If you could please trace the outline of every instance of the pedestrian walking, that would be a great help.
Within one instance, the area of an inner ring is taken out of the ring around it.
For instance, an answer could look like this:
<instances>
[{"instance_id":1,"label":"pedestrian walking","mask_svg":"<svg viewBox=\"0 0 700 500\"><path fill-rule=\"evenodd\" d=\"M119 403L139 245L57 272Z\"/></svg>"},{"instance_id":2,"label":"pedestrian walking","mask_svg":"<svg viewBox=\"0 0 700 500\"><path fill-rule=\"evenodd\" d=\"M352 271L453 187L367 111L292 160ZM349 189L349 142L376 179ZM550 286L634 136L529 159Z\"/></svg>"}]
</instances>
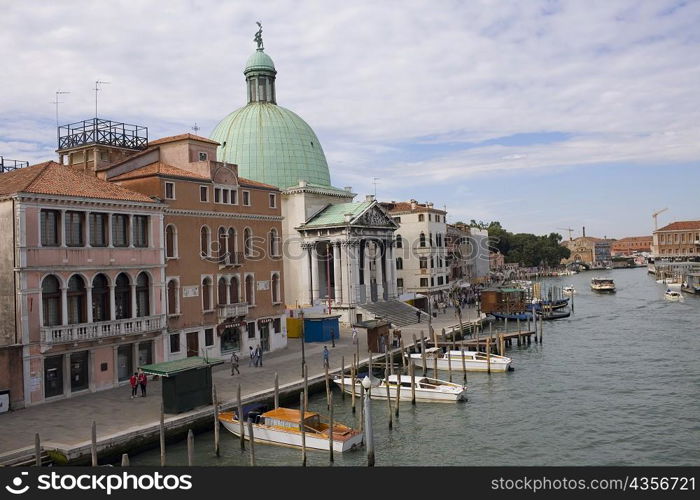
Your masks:
<instances>
[{"instance_id":1,"label":"pedestrian walking","mask_svg":"<svg viewBox=\"0 0 700 500\"><path fill-rule=\"evenodd\" d=\"M324 368L328 368L329 366L329 352L327 346L324 346L323 353L323 364Z\"/></svg>"},{"instance_id":2,"label":"pedestrian walking","mask_svg":"<svg viewBox=\"0 0 700 500\"><path fill-rule=\"evenodd\" d=\"M135 398L137 394L138 382L138 375L135 371L134 374L129 378L131 388L132 390L131 395L131 399Z\"/></svg>"},{"instance_id":3,"label":"pedestrian walking","mask_svg":"<svg viewBox=\"0 0 700 500\"><path fill-rule=\"evenodd\" d=\"M419 310L416 311L417 318L417 322L420 323L421 323L421 311Z\"/></svg>"},{"instance_id":4,"label":"pedestrian walking","mask_svg":"<svg viewBox=\"0 0 700 500\"><path fill-rule=\"evenodd\" d=\"M141 397L146 397L147 376L141 369L138 375L138 383L140 387L141 391Z\"/></svg>"},{"instance_id":5,"label":"pedestrian walking","mask_svg":"<svg viewBox=\"0 0 700 500\"><path fill-rule=\"evenodd\" d=\"M236 373L240 374L239 367L239 359L236 353L237 352L232 352L231 359L231 376L232 376Z\"/></svg>"},{"instance_id":6,"label":"pedestrian walking","mask_svg":"<svg viewBox=\"0 0 700 500\"><path fill-rule=\"evenodd\" d=\"M260 344L257 344L255 352L256 352L256 361L255 365L258 366L262 367L263 365L263 352L261 347Z\"/></svg>"},{"instance_id":7,"label":"pedestrian walking","mask_svg":"<svg viewBox=\"0 0 700 500\"><path fill-rule=\"evenodd\" d=\"M249 346L249 367L255 366L256 358L256 354L252 346Z\"/></svg>"},{"instance_id":8,"label":"pedestrian walking","mask_svg":"<svg viewBox=\"0 0 700 500\"><path fill-rule=\"evenodd\" d=\"M355 326L353 326L352 331L352 342L353 344L357 344L358 342L358 334Z\"/></svg>"}]
</instances>

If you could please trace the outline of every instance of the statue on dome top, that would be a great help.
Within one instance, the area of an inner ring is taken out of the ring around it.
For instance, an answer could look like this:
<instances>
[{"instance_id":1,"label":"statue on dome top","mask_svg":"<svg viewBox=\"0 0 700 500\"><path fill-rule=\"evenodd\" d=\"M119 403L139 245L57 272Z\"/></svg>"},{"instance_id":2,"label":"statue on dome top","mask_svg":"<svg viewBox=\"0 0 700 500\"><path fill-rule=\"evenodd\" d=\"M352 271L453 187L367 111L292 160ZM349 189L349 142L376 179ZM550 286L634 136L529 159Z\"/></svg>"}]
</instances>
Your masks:
<instances>
[{"instance_id":1,"label":"statue on dome top","mask_svg":"<svg viewBox=\"0 0 700 500\"><path fill-rule=\"evenodd\" d=\"M261 22L257 21L256 24L258 25L259 29L256 33L254 39L254 40L257 44L257 50L263 50L262 29L262 27Z\"/></svg>"}]
</instances>

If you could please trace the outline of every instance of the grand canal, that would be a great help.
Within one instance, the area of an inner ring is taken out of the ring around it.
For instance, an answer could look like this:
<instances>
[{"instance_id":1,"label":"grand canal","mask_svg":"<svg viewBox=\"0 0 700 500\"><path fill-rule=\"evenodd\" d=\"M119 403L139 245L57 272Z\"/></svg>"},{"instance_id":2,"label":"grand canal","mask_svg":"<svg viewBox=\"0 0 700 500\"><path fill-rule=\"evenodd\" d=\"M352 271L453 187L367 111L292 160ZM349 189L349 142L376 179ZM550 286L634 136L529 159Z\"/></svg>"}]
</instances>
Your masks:
<instances>
[{"instance_id":1,"label":"grand canal","mask_svg":"<svg viewBox=\"0 0 700 500\"><path fill-rule=\"evenodd\" d=\"M504 374L468 374L469 401L461 404L401 404L399 418L394 420L393 430L388 430L386 401L372 401L377 465L700 465L700 297L685 294L684 303L666 302L663 289L645 269L586 272L573 276L543 280L547 285L576 287L575 313L568 319L544 323L544 343L508 349L516 371ZM241 452L238 441L222 428L222 456L214 457L212 432L195 435L195 464L200 465L249 465L249 451ZM301 451L274 446L256 445L257 465L301 465ZM334 392L336 420L356 426L358 416L352 415L349 396L343 402L339 389ZM589 282L594 275L614 277L618 292L613 295L600 295L590 291ZM365 448L334 457L336 466L356 466L366 464ZM185 441L167 446L169 465L186 465ZM134 465L154 465L160 462L157 448L131 458ZM328 465L328 453L308 452L308 465ZM310 407L325 413L325 393L312 396Z\"/></svg>"}]
</instances>

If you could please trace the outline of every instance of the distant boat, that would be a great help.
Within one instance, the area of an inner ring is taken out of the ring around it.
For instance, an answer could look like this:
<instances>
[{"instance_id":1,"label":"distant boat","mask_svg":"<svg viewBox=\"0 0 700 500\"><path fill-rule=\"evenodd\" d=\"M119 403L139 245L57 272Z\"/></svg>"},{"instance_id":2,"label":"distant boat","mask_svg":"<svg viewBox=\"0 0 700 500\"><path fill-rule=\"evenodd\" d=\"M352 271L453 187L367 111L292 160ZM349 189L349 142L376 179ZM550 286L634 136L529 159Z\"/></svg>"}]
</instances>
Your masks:
<instances>
[{"instance_id":1,"label":"distant boat","mask_svg":"<svg viewBox=\"0 0 700 500\"><path fill-rule=\"evenodd\" d=\"M613 279L607 278L600 278L594 277L591 281L591 289L598 292L615 292L615 285Z\"/></svg>"},{"instance_id":2,"label":"distant boat","mask_svg":"<svg viewBox=\"0 0 700 500\"><path fill-rule=\"evenodd\" d=\"M550 312L540 311L536 311L538 317L544 320L553 320L566 318L570 316L570 311L554 311Z\"/></svg>"},{"instance_id":3,"label":"distant boat","mask_svg":"<svg viewBox=\"0 0 700 500\"><path fill-rule=\"evenodd\" d=\"M490 315L497 319L506 320L504 319L513 320L520 320L525 321L532 318L532 312L507 313L491 312Z\"/></svg>"},{"instance_id":4,"label":"distant boat","mask_svg":"<svg viewBox=\"0 0 700 500\"><path fill-rule=\"evenodd\" d=\"M672 290L668 288L664 295L666 300L673 301L682 301L685 299L684 298L680 292Z\"/></svg>"},{"instance_id":5,"label":"distant boat","mask_svg":"<svg viewBox=\"0 0 700 500\"><path fill-rule=\"evenodd\" d=\"M576 292L573 285L562 288L564 289L563 290L563 293L567 295L574 295Z\"/></svg>"}]
</instances>

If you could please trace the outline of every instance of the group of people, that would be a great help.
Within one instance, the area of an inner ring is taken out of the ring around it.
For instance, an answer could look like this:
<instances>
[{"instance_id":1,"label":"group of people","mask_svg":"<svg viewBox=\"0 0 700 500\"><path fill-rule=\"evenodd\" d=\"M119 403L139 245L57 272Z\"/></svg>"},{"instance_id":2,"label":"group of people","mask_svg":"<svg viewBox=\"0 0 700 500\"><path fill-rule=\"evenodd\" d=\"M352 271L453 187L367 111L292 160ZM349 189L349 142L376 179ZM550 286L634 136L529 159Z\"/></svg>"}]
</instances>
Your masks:
<instances>
[{"instance_id":1,"label":"group of people","mask_svg":"<svg viewBox=\"0 0 700 500\"><path fill-rule=\"evenodd\" d=\"M141 397L146 397L147 375L140 369L139 372L135 372L130 378L130 384L132 391L131 395L131 399L137 398L137 390L139 386L141 389Z\"/></svg>"},{"instance_id":2,"label":"group of people","mask_svg":"<svg viewBox=\"0 0 700 500\"><path fill-rule=\"evenodd\" d=\"M254 350L252 346L249 346L249 366L253 367L263 366L263 351L259 343ZM240 374L239 367L239 358L236 352L231 353L231 375Z\"/></svg>"}]
</instances>

